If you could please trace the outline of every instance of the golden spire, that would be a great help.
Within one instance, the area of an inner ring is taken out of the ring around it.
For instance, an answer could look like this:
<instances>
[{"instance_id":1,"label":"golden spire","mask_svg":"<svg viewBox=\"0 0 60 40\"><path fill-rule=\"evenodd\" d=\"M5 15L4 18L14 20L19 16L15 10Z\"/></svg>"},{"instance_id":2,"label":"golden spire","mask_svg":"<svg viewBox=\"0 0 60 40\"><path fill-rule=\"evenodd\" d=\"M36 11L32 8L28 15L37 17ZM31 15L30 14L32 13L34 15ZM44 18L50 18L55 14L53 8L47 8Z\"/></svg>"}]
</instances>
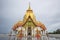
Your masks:
<instances>
[{"instance_id":1,"label":"golden spire","mask_svg":"<svg viewBox=\"0 0 60 40\"><path fill-rule=\"evenodd\" d=\"M29 5L28 10L31 10L30 3L29 1Z\"/></svg>"}]
</instances>

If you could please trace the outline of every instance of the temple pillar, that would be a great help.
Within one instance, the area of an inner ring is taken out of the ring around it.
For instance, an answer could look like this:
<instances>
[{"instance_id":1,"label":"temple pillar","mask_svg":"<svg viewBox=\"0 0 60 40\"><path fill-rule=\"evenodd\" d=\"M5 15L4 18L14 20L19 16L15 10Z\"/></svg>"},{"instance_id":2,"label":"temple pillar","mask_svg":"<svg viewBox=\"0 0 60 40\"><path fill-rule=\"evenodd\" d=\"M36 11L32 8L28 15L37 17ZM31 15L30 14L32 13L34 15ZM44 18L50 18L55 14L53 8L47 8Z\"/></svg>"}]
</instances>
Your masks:
<instances>
[{"instance_id":1,"label":"temple pillar","mask_svg":"<svg viewBox=\"0 0 60 40\"><path fill-rule=\"evenodd\" d=\"M25 26L25 34L24 38L27 40L26 35L27 37L27 31Z\"/></svg>"},{"instance_id":2,"label":"temple pillar","mask_svg":"<svg viewBox=\"0 0 60 40\"><path fill-rule=\"evenodd\" d=\"M27 36L26 38L27 34L27 29L26 31L27 28L25 26L25 37L24 35L25 40L27 40Z\"/></svg>"},{"instance_id":3,"label":"temple pillar","mask_svg":"<svg viewBox=\"0 0 60 40\"><path fill-rule=\"evenodd\" d=\"M43 36L44 34L44 29L43 31Z\"/></svg>"},{"instance_id":4,"label":"temple pillar","mask_svg":"<svg viewBox=\"0 0 60 40\"><path fill-rule=\"evenodd\" d=\"M41 30L42 36L43 34L43 30Z\"/></svg>"},{"instance_id":5,"label":"temple pillar","mask_svg":"<svg viewBox=\"0 0 60 40\"><path fill-rule=\"evenodd\" d=\"M34 28L32 26L32 37L34 37Z\"/></svg>"},{"instance_id":6,"label":"temple pillar","mask_svg":"<svg viewBox=\"0 0 60 40\"><path fill-rule=\"evenodd\" d=\"M45 35L45 29L43 32L43 35Z\"/></svg>"},{"instance_id":7,"label":"temple pillar","mask_svg":"<svg viewBox=\"0 0 60 40\"><path fill-rule=\"evenodd\" d=\"M33 29L33 38L34 36L34 27Z\"/></svg>"}]
</instances>

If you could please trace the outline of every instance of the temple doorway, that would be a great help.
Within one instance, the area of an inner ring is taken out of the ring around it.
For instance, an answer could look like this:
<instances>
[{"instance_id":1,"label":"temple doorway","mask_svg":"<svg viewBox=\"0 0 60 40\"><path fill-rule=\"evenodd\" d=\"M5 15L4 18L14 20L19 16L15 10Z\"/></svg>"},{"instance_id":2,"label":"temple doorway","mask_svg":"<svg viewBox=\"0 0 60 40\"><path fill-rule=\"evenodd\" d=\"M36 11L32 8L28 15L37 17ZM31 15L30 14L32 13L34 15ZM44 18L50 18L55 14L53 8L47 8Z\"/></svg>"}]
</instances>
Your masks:
<instances>
[{"instance_id":1,"label":"temple doorway","mask_svg":"<svg viewBox=\"0 0 60 40\"><path fill-rule=\"evenodd\" d=\"M28 36L31 36L31 27L28 27L28 31L27 29L28 33Z\"/></svg>"},{"instance_id":2,"label":"temple doorway","mask_svg":"<svg viewBox=\"0 0 60 40\"><path fill-rule=\"evenodd\" d=\"M27 34L28 32L27 36L28 34L27 40L32 40L32 32L31 27L28 27Z\"/></svg>"}]
</instances>

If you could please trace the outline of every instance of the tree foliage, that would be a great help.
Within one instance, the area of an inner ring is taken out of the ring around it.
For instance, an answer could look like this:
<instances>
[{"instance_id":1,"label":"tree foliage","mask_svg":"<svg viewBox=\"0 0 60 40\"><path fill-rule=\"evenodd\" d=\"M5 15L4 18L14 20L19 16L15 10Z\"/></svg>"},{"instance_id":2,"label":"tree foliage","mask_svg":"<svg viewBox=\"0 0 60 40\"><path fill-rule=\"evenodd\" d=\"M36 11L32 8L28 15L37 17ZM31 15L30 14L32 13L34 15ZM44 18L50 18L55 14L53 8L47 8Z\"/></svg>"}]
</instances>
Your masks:
<instances>
[{"instance_id":1,"label":"tree foliage","mask_svg":"<svg viewBox=\"0 0 60 40\"><path fill-rule=\"evenodd\" d=\"M60 29L56 29L58 30L48 33L51 34L60 34Z\"/></svg>"}]
</instances>

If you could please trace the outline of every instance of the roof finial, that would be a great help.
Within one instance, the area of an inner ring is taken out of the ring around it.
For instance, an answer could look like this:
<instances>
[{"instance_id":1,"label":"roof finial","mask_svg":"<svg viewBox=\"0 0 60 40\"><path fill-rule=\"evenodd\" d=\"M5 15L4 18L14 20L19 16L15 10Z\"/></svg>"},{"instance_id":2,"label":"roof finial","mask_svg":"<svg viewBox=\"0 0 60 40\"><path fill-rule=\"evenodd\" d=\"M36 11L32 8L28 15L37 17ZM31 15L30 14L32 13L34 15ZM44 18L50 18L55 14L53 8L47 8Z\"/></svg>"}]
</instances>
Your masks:
<instances>
[{"instance_id":1,"label":"roof finial","mask_svg":"<svg viewBox=\"0 0 60 40\"><path fill-rule=\"evenodd\" d=\"M30 1L29 4L28 10L32 9L31 8L30 5Z\"/></svg>"}]
</instances>

